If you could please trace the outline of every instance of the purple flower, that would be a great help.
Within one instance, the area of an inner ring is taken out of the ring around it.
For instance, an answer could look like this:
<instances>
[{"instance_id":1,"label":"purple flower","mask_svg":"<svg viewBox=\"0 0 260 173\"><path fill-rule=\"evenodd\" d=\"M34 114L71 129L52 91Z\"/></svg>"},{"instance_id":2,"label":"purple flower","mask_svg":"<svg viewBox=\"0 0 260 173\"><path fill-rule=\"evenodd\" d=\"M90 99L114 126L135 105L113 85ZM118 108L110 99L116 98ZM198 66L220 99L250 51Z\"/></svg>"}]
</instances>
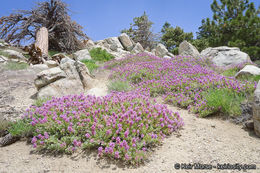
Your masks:
<instances>
[{"instance_id":1,"label":"purple flower","mask_svg":"<svg viewBox=\"0 0 260 173\"><path fill-rule=\"evenodd\" d=\"M46 132L44 132L44 135L45 139L48 139L49 137L48 133Z\"/></svg>"},{"instance_id":2,"label":"purple flower","mask_svg":"<svg viewBox=\"0 0 260 173\"><path fill-rule=\"evenodd\" d=\"M86 138L90 138L90 134L88 133L86 133L85 136Z\"/></svg>"},{"instance_id":3,"label":"purple flower","mask_svg":"<svg viewBox=\"0 0 260 173\"><path fill-rule=\"evenodd\" d=\"M119 158L120 156L119 157L119 152L117 151L115 151L115 158Z\"/></svg>"},{"instance_id":4,"label":"purple flower","mask_svg":"<svg viewBox=\"0 0 260 173\"><path fill-rule=\"evenodd\" d=\"M35 136L33 137L31 142L34 143L35 143L37 142L37 138Z\"/></svg>"}]
</instances>

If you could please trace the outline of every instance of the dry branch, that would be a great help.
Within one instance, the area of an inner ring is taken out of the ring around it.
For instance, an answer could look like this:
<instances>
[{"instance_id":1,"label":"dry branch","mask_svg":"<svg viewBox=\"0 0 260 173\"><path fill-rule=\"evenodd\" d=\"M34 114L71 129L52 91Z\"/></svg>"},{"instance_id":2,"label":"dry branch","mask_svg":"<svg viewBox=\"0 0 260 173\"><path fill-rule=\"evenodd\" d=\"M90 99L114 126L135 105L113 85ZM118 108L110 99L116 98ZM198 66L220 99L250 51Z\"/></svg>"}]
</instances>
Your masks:
<instances>
[{"instance_id":1,"label":"dry branch","mask_svg":"<svg viewBox=\"0 0 260 173\"><path fill-rule=\"evenodd\" d=\"M36 7L31 10L21 10L8 16L4 16L0 18L0 38L8 42L20 45L21 41L32 40L36 40L36 32L39 28L44 27L48 28L49 36L49 49L65 52L72 52L79 49L83 46L80 40L89 38L83 33L81 26L74 21L72 21L68 13L68 9L66 4L60 0L51 0L49 1L41 2L37 3Z\"/></svg>"}]
</instances>

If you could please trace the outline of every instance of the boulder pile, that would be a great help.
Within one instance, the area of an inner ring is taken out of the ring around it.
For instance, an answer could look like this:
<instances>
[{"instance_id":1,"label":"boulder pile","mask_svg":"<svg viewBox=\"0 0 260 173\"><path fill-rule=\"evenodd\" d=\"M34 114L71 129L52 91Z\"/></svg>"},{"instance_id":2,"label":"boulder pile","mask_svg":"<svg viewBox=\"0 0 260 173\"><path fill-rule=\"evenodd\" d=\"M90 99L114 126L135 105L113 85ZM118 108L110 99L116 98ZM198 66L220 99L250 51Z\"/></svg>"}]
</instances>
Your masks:
<instances>
[{"instance_id":1,"label":"boulder pile","mask_svg":"<svg viewBox=\"0 0 260 173\"><path fill-rule=\"evenodd\" d=\"M91 41L93 40L88 40L85 44L85 49L78 51L73 54L74 59L78 60L80 61L85 59L90 60L91 58L89 51L94 48L101 48L105 50L109 53L113 55L115 59L119 59L124 57L129 54L136 54L144 52L149 53L149 54L161 57L169 58L175 56L169 52L163 44L159 44L153 49L150 52L144 49L140 43L135 43L127 34L123 33L120 36L107 38L106 39L95 42Z\"/></svg>"},{"instance_id":2,"label":"boulder pile","mask_svg":"<svg viewBox=\"0 0 260 173\"><path fill-rule=\"evenodd\" d=\"M51 96L60 97L66 95L83 93L85 90L91 87L92 80L93 80L87 68L84 64L79 61L72 60L71 58L68 57L62 58L60 63L58 64L52 61L47 61L45 62L47 67L48 68L38 73L34 83L37 89L37 97L40 98L53 97Z\"/></svg>"}]
</instances>

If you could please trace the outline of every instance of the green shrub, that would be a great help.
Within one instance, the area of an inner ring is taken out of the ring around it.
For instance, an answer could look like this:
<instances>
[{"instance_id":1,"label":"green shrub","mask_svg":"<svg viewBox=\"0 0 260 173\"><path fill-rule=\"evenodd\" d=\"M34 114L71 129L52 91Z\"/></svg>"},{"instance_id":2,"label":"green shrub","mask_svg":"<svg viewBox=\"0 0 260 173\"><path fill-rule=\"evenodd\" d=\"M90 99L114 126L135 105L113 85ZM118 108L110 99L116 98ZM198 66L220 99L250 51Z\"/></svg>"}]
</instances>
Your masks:
<instances>
[{"instance_id":1,"label":"green shrub","mask_svg":"<svg viewBox=\"0 0 260 173\"><path fill-rule=\"evenodd\" d=\"M243 96L243 95L232 91L227 89L211 89L203 94L205 94L205 99L207 102L207 107L211 108L209 109L207 109L213 113L222 113L226 115L234 116L238 116L241 115L242 111L240 105L243 100L245 100L245 96ZM208 111L207 114L209 113ZM203 116L205 115L200 115Z\"/></svg>"},{"instance_id":2,"label":"green shrub","mask_svg":"<svg viewBox=\"0 0 260 173\"><path fill-rule=\"evenodd\" d=\"M108 90L111 91L120 91L120 92L124 91L128 91L132 88L131 87L128 81L121 81L117 80L119 81L111 81L108 86Z\"/></svg>"},{"instance_id":3,"label":"green shrub","mask_svg":"<svg viewBox=\"0 0 260 173\"><path fill-rule=\"evenodd\" d=\"M34 100L36 101L32 104L38 107L40 107L49 100L53 99L51 97L47 97L45 98L39 98L36 100Z\"/></svg>"},{"instance_id":4,"label":"green shrub","mask_svg":"<svg viewBox=\"0 0 260 173\"><path fill-rule=\"evenodd\" d=\"M235 67L236 68L233 68L226 70L222 73L222 75L230 77L234 77L237 72L239 72L239 68Z\"/></svg>"},{"instance_id":5,"label":"green shrub","mask_svg":"<svg viewBox=\"0 0 260 173\"><path fill-rule=\"evenodd\" d=\"M81 62L85 64L89 70L91 74L95 69L97 69L99 67L94 60L82 60Z\"/></svg>"},{"instance_id":6,"label":"green shrub","mask_svg":"<svg viewBox=\"0 0 260 173\"><path fill-rule=\"evenodd\" d=\"M11 70L22 70L27 68L28 66L28 64L23 62L15 62L9 61L8 63L4 65L4 69Z\"/></svg>"},{"instance_id":7,"label":"green shrub","mask_svg":"<svg viewBox=\"0 0 260 173\"><path fill-rule=\"evenodd\" d=\"M12 136L21 137L27 137L32 135L34 130L33 126L31 126L28 120L29 119L21 119L14 122L13 122L8 130L8 131Z\"/></svg>"},{"instance_id":8,"label":"green shrub","mask_svg":"<svg viewBox=\"0 0 260 173\"><path fill-rule=\"evenodd\" d=\"M108 53L107 51L100 48L94 48L89 51L90 55L91 56L93 60L98 61L104 62L108 61L115 58L114 57L114 56Z\"/></svg>"},{"instance_id":9,"label":"green shrub","mask_svg":"<svg viewBox=\"0 0 260 173\"><path fill-rule=\"evenodd\" d=\"M256 82L254 81L258 82L260 79L260 75L243 75L239 77L238 80L245 81Z\"/></svg>"}]
</instances>

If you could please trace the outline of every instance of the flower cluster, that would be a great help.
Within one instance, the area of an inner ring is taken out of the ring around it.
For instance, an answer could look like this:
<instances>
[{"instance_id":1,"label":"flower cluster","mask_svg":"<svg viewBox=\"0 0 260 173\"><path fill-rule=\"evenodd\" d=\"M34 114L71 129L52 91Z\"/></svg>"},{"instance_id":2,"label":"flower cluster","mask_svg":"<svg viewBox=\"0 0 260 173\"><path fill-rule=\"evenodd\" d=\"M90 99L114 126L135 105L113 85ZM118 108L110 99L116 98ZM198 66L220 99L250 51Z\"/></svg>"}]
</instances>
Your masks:
<instances>
[{"instance_id":1,"label":"flower cluster","mask_svg":"<svg viewBox=\"0 0 260 173\"><path fill-rule=\"evenodd\" d=\"M205 93L210 90L215 89L224 89L239 95L246 95L247 93L251 93L255 90L256 84L247 81L243 82L239 81L232 77L227 77L217 73L217 70L211 70L218 67L211 64L209 59L202 57L176 56L169 59L161 58L146 54L139 54L130 56L121 60L115 60L106 64L106 68L110 68L113 72L110 77L121 80L130 81L133 88L145 90L150 93L151 96L162 95L165 101L175 105L187 108L195 113L199 113L200 116L206 116L214 110L207 106L207 101L205 98Z\"/></svg>"},{"instance_id":2,"label":"flower cluster","mask_svg":"<svg viewBox=\"0 0 260 173\"><path fill-rule=\"evenodd\" d=\"M178 113L174 113L168 109L166 105L156 104L155 101L146 96L145 92L139 90L122 93L112 93L104 97L98 97L87 95L71 95L53 99L48 101L40 107L32 106L25 113L24 118L30 119L30 123L35 129L34 136L32 139L33 146L36 148L58 151L72 152L79 148L96 148L99 156L110 156L114 158L129 161L139 162L143 160L146 155L148 149L154 145L162 141L166 135L168 135L183 125L182 119Z\"/></svg>"}]
</instances>

